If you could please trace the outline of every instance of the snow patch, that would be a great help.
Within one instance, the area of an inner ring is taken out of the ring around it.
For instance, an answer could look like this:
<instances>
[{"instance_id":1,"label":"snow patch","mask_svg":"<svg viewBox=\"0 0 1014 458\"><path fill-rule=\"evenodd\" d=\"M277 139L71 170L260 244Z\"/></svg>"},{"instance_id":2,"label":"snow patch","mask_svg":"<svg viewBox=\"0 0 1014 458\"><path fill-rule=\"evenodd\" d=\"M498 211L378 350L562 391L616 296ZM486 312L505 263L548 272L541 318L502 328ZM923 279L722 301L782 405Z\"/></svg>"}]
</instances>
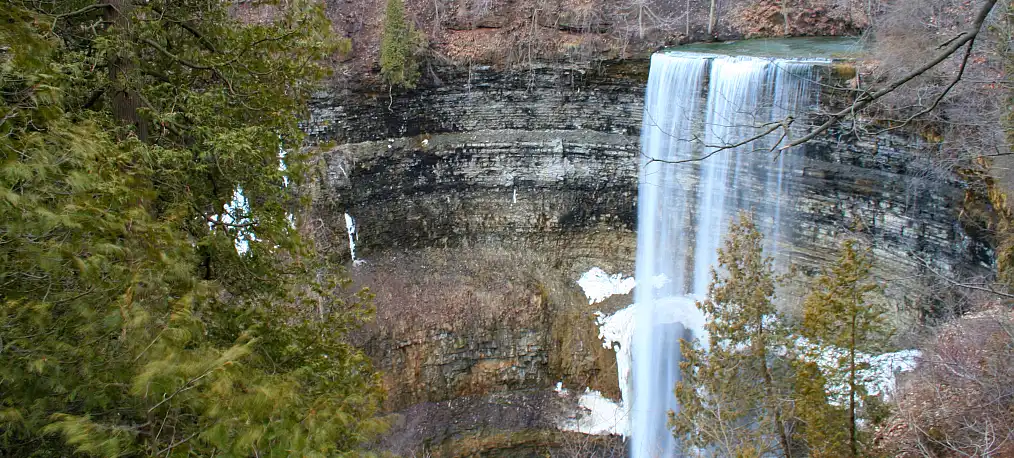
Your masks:
<instances>
[{"instance_id":1,"label":"snow patch","mask_svg":"<svg viewBox=\"0 0 1014 458\"><path fill-rule=\"evenodd\" d=\"M287 167L285 161L287 154L280 143L279 147L278 160L279 161L278 170L283 173L282 177L283 181L283 186L288 188L289 184L289 178L287 173Z\"/></svg>"},{"instance_id":2,"label":"snow patch","mask_svg":"<svg viewBox=\"0 0 1014 458\"><path fill-rule=\"evenodd\" d=\"M636 282L633 277L628 277L624 278L621 274L609 275L598 267L594 267L583 274L577 281L578 285L583 289L584 293L589 300L589 304L594 304L603 301L611 296L619 294L621 295L630 293L635 286Z\"/></svg>"},{"instance_id":3,"label":"snow patch","mask_svg":"<svg viewBox=\"0 0 1014 458\"><path fill-rule=\"evenodd\" d=\"M859 382L863 384L870 395L882 395L888 399L897 392L896 374L914 370L921 355L920 350L909 349L895 352L873 355L860 352L856 353L856 363L869 366L858 372ZM803 359L817 364L825 373L834 368L847 364L849 355L846 349L828 346L822 347L801 337L796 339L796 346L800 351ZM826 383L826 389L829 395L829 401L835 405L843 405L848 403L848 379L846 373L839 377L829 377Z\"/></svg>"},{"instance_id":4,"label":"snow patch","mask_svg":"<svg viewBox=\"0 0 1014 458\"><path fill-rule=\"evenodd\" d=\"M626 416L627 412L623 405L605 397L598 391L586 388L578 399L578 410L577 414L560 422L559 426L562 430L594 435L605 435L612 434L629 436L628 423ZM562 387L562 381L556 385L556 392L564 396L569 394L568 390Z\"/></svg>"},{"instance_id":5,"label":"snow patch","mask_svg":"<svg viewBox=\"0 0 1014 458\"><path fill-rule=\"evenodd\" d=\"M224 224L237 227L237 232L234 242L235 248L239 254L246 254L249 250L249 242L257 240L256 235L245 226L250 224L250 220L247 216L250 211L249 202L245 196L241 186L237 186L234 191L232 199L224 208L224 213L220 216L220 221Z\"/></svg>"},{"instance_id":6,"label":"snow patch","mask_svg":"<svg viewBox=\"0 0 1014 458\"><path fill-rule=\"evenodd\" d=\"M669 323L680 323L706 346L708 337L704 327L706 320L702 312L697 308L695 299L690 297L670 297L657 300L653 305L645 306L633 304L610 315L600 312L595 312L596 320L604 348L611 348L616 352L617 372L622 401L619 406L622 410L616 413L614 423L623 425L617 431L629 432L630 403L633 398L632 362L633 356L632 351L636 319L640 315L650 315L654 323L662 324Z\"/></svg>"},{"instance_id":7,"label":"snow patch","mask_svg":"<svg viewBox=\"0 0 1014 458\"><path fill-rule=\"evenodd\" d=\"M611 315L607 315L601 312L595 312L596 323L599 327L599 337L602 341L603 347L614 350L616 355L618 382L621 393L621 399L628 401L632 399L631 369L632 357L631 351L634 327L634 321L635 306L632 305Z\"/></svg>"},{"instance_id":8,"label":"snow patch","mask_svg":"<svg viewBox=\"0 0 1014 458\"><path fill-rule=\"evenodd\" d=\"M870 368L864 371L864 375L868 376L873 380L866 385L871 394L881 394L889 398L895 394L897 390L896 374L903 372L908 372L915 369L922 354L919 350L908 349L899 351L872 356L869 361Z\"/></svg>"},{"instance_id":9,"label":"snow patch","mask_svg":"<svg viewBox=\"0 0 1014 458\"><path fill-rule=\"evenodd\" d=\"M358 239L358 233L356 223L353 217L347 213L344 214L349 239L350 255L354 266L363 264L366 261L356 258L355 248L356 242Z\"/></svg>"}]
</instances>

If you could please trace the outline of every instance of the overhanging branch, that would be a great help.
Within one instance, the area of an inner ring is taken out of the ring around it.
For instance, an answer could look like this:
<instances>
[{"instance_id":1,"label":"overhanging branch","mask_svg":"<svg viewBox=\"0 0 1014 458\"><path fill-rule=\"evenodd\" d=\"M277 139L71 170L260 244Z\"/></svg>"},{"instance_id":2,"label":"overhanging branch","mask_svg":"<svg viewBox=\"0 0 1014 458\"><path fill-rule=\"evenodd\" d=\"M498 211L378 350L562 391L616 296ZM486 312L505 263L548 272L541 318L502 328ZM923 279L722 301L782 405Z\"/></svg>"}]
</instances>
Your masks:
<instances>
[{"instance_id":1,"label":"overhanging branch","mask_svg":"<svg viewBox=\"0 0 1014 458\"><path fill-rule=\"evenodd\" d=\"M963 47L969 45L969 54L971 50L971 45L980 32L986 19L998 0L987 0L969 28L950 41L948 45L932 59L920 67L893 81L884 87L874 92L866 92L859 96L851 106L833 114L822 124L802 137L780 148L781 151L796 146L811 140L827 130L846 117L864 108L938 65Z\"/></svg>"}]
</instances>

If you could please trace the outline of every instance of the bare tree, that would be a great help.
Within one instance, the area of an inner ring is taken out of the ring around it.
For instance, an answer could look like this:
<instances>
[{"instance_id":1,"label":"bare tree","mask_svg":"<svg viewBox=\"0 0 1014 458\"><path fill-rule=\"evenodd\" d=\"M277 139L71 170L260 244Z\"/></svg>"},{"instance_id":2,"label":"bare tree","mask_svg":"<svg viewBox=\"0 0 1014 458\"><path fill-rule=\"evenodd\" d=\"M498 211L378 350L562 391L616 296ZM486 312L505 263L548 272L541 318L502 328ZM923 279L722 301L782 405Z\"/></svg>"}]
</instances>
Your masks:
<instances>
[{"instance_id":1,"label":"bare tree","mask_svg":"<svg viewBox=\"0 0 1014 458\"><path fill-rule=\"evenodd\" d=\"M994 306L980 312L971 314L939 329L929 340L920 365L900 391L897 404L899 411L877 439L885 450L893 456L909 457L964 456L1010 456L1014 451L1014 365L1009 364L1014 355L1014 321L1008 309Z\"/></svg>"},{"instance_id":2,"label":"bare tree","mask_svg":"<svg viewBox=\"0 0 1014 458\"><path fill-rule=\"evenodd\" d=\"M718 0L710 0L709 11L709 17L708 22L707 33L709 36L713 36L715 27L717 26L717 22L718 18L717 14L718 6Z\"/></svg>"}]
</instances>

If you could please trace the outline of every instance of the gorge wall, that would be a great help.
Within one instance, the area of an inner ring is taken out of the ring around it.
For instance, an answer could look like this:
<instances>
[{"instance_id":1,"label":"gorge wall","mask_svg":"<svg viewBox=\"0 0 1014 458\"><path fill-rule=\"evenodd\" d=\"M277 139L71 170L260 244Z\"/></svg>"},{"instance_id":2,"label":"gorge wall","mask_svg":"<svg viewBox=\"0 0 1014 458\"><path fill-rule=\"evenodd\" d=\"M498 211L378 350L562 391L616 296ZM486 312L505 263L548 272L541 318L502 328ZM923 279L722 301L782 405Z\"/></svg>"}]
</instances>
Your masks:
<instances>
[{"instance_id":1,"label":"gorge wall","mask_svg":"<svg viewBox=\"0 0 1014 458\"><path fill-rule=\"evenodd\" d=\"M357 265L350 267L354 280L376 293L377 319L357 336L384 375L389 410L403 415L381 447L398 452L426 448L438 455L518 456L548 450L571 456L577 448L615 450L617 442L557 433L556 427L573 414L574 393L590 388L616 400L618 396L615 355L599 339L595 312L611 313L631 303L629 294L591 304L574 281L592 266L631 277L634 265L639 138L648 61L628 59L579 67L537 66L506 73L487 67L433 69L436 83L405 93L336 91L319 94L305 127L316 143L323 145L310 227L325 249L350 259L345 214L355 218ZM932 279L926 268L947 272L985 269L990 261L989 248L965 234L959 220L964 184L919 158L923 142L915 134L860 138L848 131L831 131L805 146L804 153L787 174L796 224L782 253L809 270L833 260L838 240L858 235L876 251L879 275L901 307L920 307ZM842 104L844 94L829 91L822 96L824 105ZM568 397L553 390L558 381L573 394ZM789 304L798 296L789 289L782 294ZM689 163L688 180L693 183L695 164Z\"/></svg>"}]
</instances>

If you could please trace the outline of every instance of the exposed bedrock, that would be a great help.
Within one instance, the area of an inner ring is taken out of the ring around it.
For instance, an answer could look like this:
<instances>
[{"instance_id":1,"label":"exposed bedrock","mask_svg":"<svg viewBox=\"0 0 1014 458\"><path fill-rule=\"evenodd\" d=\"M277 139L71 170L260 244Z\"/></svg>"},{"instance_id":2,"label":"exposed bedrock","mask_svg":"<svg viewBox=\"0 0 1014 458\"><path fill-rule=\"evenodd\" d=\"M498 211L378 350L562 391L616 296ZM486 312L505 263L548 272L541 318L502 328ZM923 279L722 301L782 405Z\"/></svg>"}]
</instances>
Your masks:
<instances>
[{"instance_id":1,"label":"exposed bedrock","mask_svg":"<svg viewBox=\"0 0 1014 458\"><path fill-rule=\"evenodd\" d=\"M319 144L327 143L314 193L313 228L331 251L348 254L345 214L353 216L357 225L356 256L366 262L351 269L356 280L376 292L377 319L360 337L383 375L389 391L388 409L405 413L404 425L419 424L420 405L520 391L549 393L558 380L573 391L589 387L615 399L618 395L614 354L600 344L593 312L612 312L630 302L629 295L590 305L575 282L580 273L596 265L611 273L633 274L639 142L648 61L605 62L585 68L534 67L526 71L502 72L487 68L442 69L437 75L442 83L403 93L321 93L305 128ZM899 301L917 302L928 264L938 271L977 271L988 267L991 253L985 245L967 236L958 220L964 190L960 180L939 174L917 154L926 147L918 137L899 135L858 139L848 132L831 131L807 145L783 176L788 181L793 222L781 253L810 268L832 261L839 239L857 234L874 247L880 272ZM408 442L397 447L446 447L465 436L412 434L396 429ZM545 428L544 421L482 427L483 437L506 437ZM747 190L748 199L771 198L761 190ZM695 165L686 164L687 184L693 187ZM822 103L834 105L839 94L827 93ZM532 395L527 402L537 403L554 396ZM445 408L442 418L455 416Z\"/></svg>"}]
</instances>

